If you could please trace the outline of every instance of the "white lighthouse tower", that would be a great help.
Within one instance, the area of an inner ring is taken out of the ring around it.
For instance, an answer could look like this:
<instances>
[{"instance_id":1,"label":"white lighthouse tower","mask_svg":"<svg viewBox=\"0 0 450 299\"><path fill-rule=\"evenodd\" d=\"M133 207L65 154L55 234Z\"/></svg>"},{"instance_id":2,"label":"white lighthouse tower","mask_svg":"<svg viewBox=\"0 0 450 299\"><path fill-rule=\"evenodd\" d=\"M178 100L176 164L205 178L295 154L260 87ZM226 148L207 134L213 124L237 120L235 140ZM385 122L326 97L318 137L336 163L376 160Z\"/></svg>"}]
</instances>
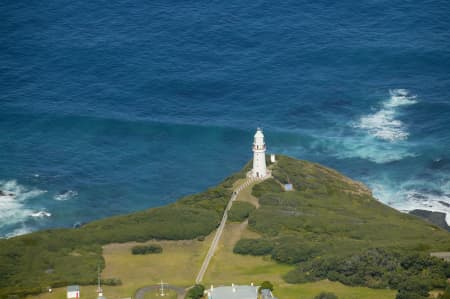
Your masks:
<instances>
[{"instance_id":1,"label":"white lighthouse tower","mask_svg":"<svg viewBox=\"0 0 450 299\"><path fill-rule=\"evenodd\" d=\"M264 136L262 130L258 127L257 130L254 136L253 151L254 154L253 159L253 163L252 176L256 178L264 178L267 174L265 154L266 150L266 146L264 140Z\"/></svg>"}]
</instances>

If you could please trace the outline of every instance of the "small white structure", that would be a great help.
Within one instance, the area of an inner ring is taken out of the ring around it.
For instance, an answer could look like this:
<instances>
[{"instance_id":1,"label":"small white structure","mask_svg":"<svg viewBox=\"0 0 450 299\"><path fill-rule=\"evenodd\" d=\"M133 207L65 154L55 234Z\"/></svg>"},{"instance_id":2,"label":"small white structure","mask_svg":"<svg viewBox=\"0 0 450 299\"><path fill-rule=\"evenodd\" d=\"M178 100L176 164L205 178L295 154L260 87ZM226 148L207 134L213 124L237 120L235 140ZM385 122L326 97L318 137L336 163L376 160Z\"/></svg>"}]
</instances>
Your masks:
<instances>
[{"instance_id":1,"label":"small white structure","mask_svg":"<svg viewBox=\"0 0 450 299\"><path fill-rule=\"evenodd\" d=\"M272 154L271 153L270 158L271 163L275 163L276 161L276 159L275 154Z\"/></svg>"},{"instance_id":2,"label":"small white structure","mask_svg":"<svg viewBox=\"0 0 450 299\"><path fill-rule=\"evenodd\" d=\"M71 298L79 299L80 297L80 287L77 285L72 285L67 287L67 299L73 299Z\"/></svg>"},{"instance_id":3,"label":"small white structure","mask_svg":"<svg viewBox=\"0 0 450 299\"><path fill-rule=\"evenodd\" d=\"M97 299L105 299L107 298L103 295L104 294L100 292L99 294L98 292L98 295Z\"/></svg>"},{"instance_id":4,"label":"small white structure","mask_svg":"<svg viewBox=\"0 0 450 299\"><path fill-rule=\"evenodd\" d=\"M284 190L287 191L293 191L293 185L289 183L288 184L284 184Z\"/></svg>"},{"instance_id":5,"label":"small white structure","mask_svg":"<svg viewBox=\"0 0 450 299\"><path fill-rule=\"evenodd\" d=\"M232 284L232 286L225 286L213 288L211 285L211 289L207 290L208 299L257 299L258 295L258 287L256 286L240 285L236 285Z\"/></svg>"},{"instance_id":6,"label":"small white structure","mask_svg":"<svg viewBox=\"0 0 450 299\"><path fill-rule=\"evenodd\" d=\"M265 151L266 153L266 145L264 141L264 136L262 131L261 128L258 128L254 136L253 151L254 154L253 159L253 163L252 176L256 178L263 178L265 177L267 173L266 164Z\"/></svg>"}]
</instances>

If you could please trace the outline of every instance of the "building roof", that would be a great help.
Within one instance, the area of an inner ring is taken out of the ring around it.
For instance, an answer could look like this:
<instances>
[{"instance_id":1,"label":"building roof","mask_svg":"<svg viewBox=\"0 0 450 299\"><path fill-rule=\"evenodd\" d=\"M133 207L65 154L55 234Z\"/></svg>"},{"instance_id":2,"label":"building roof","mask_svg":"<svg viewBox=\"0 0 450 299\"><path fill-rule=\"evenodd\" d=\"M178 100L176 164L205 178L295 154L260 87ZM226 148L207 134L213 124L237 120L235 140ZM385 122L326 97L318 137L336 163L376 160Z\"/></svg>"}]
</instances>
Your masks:
<instances>
[{"instance_id":1,"label":"building roof","mask_svg":"<svg viewBox=\"0 0 450 299\"><path fill-rule=\"evenodd\" d=\"M238 285L233 286L229 286L219 287L213 288L211 295L211 299L257 299L258 291L258 286Z\"/></svg>"},{"instance_id":2,"label":"building roof","mask_svg":"<svg viewBox=\"0 0 450 299\"><path fill-rule=\"evenodd\" d=\"M67 292L74 292L79 291L80 287L77 285L71 285L67 287Z\"/></svg>"}]
</instances>

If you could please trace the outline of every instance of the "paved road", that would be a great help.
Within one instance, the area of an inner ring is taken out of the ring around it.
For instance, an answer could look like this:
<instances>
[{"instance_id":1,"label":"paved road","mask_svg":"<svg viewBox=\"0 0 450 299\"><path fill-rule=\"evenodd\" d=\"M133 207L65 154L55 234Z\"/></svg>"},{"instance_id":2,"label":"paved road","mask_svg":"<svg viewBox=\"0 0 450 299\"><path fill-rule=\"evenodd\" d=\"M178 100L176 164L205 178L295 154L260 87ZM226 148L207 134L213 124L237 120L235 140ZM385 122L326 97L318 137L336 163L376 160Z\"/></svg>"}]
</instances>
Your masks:
<instances>
[{"instance_id":1,"label":"paved road","mask_svg":"<svg viewBox=\"0 0 450 299\"><path fill-rule=\"evenodd\" d=\"M228 211L231 209L233 202L236 198L239 192L244 188L248 186L252 183L258 179L252 178L248 178L247 180L236 189L235 189L231 198L227 205L225 210L220 224L217 230L213 240L204 261L196 278L196 283L199 284L203 279L203 277L214 254L222 234L227 221L228 215Z\"/></svg>"},{"instance_id":2,"label":"paved road","mask_svg":"<svg viewBox=\"0 0 450 299\"><path fill-rule=\"evenodd\" d=\"M149 286L138 289L135 294L135 299L144 299L144 295L149 292L152 291L157 291L160 289L160 285L151 285L153 286ZM184 299L186 291L185 289L179 287L168 285L164 285L164 289L169 289L175 291L178 295L177 294L177 299Z\"/></svg>"}]
</instances>

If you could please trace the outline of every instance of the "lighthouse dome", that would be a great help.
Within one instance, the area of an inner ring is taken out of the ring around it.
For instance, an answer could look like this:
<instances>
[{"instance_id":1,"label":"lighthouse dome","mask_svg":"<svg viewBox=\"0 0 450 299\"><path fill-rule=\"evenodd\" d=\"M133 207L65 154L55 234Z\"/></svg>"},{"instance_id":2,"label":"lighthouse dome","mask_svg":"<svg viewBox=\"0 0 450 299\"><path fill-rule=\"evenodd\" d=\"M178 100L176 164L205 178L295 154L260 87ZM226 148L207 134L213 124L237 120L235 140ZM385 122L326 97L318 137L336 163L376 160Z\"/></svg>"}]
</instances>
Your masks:
<instances>
[{"instance_id":1,"label":"lighthouse dome","mask_svg":"<svg viewBox=\"0 0 450 299\"><path fill-rule=\"evenodd\" d=\"M263 138L264 136L263 134L262 129L258 128L254 136L256 138Z\"/></svg>"}]
</instances>

